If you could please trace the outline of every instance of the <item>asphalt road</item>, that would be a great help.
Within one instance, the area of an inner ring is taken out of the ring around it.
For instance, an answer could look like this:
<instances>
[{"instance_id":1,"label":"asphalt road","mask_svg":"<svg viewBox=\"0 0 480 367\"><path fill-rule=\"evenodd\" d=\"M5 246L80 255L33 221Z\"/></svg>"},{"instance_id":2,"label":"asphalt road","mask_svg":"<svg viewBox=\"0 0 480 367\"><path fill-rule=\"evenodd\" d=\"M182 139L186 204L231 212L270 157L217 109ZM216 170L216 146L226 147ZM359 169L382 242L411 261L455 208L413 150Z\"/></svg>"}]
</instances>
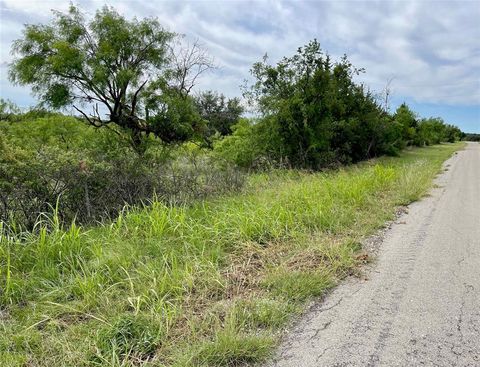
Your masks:
<instances>
[{"instance_id":1,"label":"asphalt road","mask_svg":"<svg viewBox=\"0 0 480 367\"><path fill-rule=\"evenodd\" d=\"M376 263L367 271L365 280L350 279L335 289L325 300L311 309L285 338L271 366L280 367L339 366L480 366L480 144L470 143L446 162L447 171L438 177L437 183L440 187L432 190L431 195L409 206L408 212L398 219L385 234Z\"/></svg>"}]
</instances>

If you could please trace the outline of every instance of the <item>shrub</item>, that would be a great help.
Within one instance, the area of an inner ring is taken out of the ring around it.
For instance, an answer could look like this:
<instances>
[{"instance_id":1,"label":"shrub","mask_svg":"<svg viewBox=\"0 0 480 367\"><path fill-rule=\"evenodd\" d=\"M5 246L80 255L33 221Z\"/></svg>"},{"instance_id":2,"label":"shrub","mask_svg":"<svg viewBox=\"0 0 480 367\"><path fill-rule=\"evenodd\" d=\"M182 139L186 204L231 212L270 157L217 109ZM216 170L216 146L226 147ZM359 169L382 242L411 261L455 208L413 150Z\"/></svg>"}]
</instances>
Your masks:
<instances>
[{"instance_id":1,"label":"shrub","mask_svg":"<svg viewBox=\"0 0 480 367\"><path fill-rule=\"evenodd\" d=\"M280 138L276 124L276 120L269 118L265 118L258 120L251 120L243 118L237 124L233 126L233 134L225 137L215 143L214 149L218 156L239 166L244 167L268 168L281 164L283 155L279 141Z\"/></svg>"},{"instance_id":2,"label":"shrub","mask_svg":"<svg viewBox=\"0 0 480 367\"><path fill-rule=\"evenodd\" d=\"M113 218L126 205L142 205L155 198L166 203L186 203L215 194L220 194L239 189L243 183L243 174L230 164L215 158L196 148L189 146L165 149L154 142L150 145L144 155L135 154L122 138L107 130L97 134L90 126L80 124L72 118L57 116L19 122L4 123L0 126L0 221L31 229L40 213L51 212L58 202L58 214L62 222L70 222L75 219L82 224L89 223L106 218Z\"/></svg>"}]
</instances>

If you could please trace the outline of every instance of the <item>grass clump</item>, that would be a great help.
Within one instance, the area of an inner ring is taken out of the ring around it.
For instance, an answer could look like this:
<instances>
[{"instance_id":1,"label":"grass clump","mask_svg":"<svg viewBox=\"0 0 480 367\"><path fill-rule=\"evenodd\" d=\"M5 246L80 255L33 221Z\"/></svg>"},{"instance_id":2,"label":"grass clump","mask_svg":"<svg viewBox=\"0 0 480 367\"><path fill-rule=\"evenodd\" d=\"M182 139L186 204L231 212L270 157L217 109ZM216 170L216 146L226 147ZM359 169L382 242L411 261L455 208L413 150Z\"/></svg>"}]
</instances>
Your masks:
<instances>
[{"instance_id":1,"label":"grass clump","mask_svg":"<svg viewBox=\"0 0 480 367\"><path fill-rule=\"evenodd\" d=\"M321 295L345 276L354 272L358 262L357 255L362 238L372 233L394 215L396 206L405 204L424 195L445 159L462 145L450 144L406 151L399 158L381 158L333 171L310 173L299 171L274 171L251 176L245 192L196 202L189 206L171 206L156 202L146 208L122 212L114 222L86 230L74 225L64 229L54 220L50 223L38 223L33 232L15 235L4 227L0 230L0 366L13 366L235 366L259 362L268 357L279 331L293 315L301 311L306 301Z\"/></svg>"},{"instance_id":2,"label":"grass clump","mask_svg":"<svg viewBox=\"0 0 480 367\"><path fill-rule=\"evenodd\" d=\"M114 324L108 325L99 331L95 341L96 355L91 359L93 364L104 365L104 361L111 364L112 359L120 364L125 364L125 361L132 361L132 363L146 361L152 359L159 344L161 339L161 330L155 325L155 321L142 315L122 315Z\"/></svg>"},{"instance_id":3,"label":"grass clump","mask_svg":"<svg viewBox=\"0 0 480 367\"><path fill-rule=\"evenodd\" d=\"M232 316L245 331L260 329L274 329L284 326L288 321L292 313L296 312L299 309L294 302L288 302L283 299L261 298L250 298L252 299L239 300L232 308L231 312Z\"/></svg>"},{"instance_id":4,"label":"grass clump","mask_svg":"<svg viewBox=\"0 0 480 367\"><path fill-rule=\"evenodd\" d=\"M233 331L223 330L217 334L213 340L204 342L200 345L198 350L193 354L193 358L188 363L195 366L240 366L260 361L268 357L274 342L273 336L257 335L246 335Z\"/></svg>"},{"instance_id":5,"label":"grass clump","mask_svg":"<svg viewBox=\"0 0 480 367\"><path fill-rule=\"evenodd\" d=\"M278 270L268 275L264 281L265 286L273 295L278 296L295 301L303 301L310 298L322 295L325 291L333 286L333 279L332 275L324 271L319 270L315 271L304 271L298 270L296 271Z\"/></svg>"}]
</instances>

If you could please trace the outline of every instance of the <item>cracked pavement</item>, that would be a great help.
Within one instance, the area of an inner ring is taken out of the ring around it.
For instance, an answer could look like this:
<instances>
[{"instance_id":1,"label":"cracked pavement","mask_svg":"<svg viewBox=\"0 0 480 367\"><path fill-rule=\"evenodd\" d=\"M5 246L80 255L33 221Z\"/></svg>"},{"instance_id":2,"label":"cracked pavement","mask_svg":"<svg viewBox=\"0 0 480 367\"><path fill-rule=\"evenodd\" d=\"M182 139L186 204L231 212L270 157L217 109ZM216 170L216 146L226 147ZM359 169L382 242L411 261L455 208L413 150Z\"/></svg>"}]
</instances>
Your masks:
<instances>
[{"instance_id":1,"label":"cracked pavement","mask_svg":"<svg viewBox=\"0 0 480 367\"><path fill-rule=\"evenodd\" d=\"M271 367L354 366L480 366L480 143L468 143L465 149L457 153L445 163L446 171L436 179L437 188L433 189L428 197L410 205L407 213L403 214L385 233L376 261L366 271L365 279L349 278L334 290L321 302L314 305L285 337L274 359L267 364Z\"/></svg>"}]
</instances>

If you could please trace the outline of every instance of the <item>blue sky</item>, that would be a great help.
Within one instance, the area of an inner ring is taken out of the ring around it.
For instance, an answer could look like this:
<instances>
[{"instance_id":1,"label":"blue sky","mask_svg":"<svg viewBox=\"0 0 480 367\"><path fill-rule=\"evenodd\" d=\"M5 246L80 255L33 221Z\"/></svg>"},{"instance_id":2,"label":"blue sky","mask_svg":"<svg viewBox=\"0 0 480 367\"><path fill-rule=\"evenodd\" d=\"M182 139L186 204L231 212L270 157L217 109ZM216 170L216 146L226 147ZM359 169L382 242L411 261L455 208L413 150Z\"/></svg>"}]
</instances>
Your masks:
<instances>
[{"instance_id":1,"label":"blue sky","mask_svg":"<svg viewBox=\"0 0 480 367\"><path fill-rule=\"evenodd\" d=\"M203 77L198 89L214 89L231 97L240 95L239 87L249 75L249 68L267 52L272 62L294 53L297 48L316 37L324 49L337 58L346 53L355 66L366 68L366 73L361 75L358 81L366 83L372 90L380 93L390 79L391 109L405 101L422 117L439 116L469 132L480 132L480 1L289 1L215 1L97 0L74 1L90 16L104 4L111 5L128 17L156 16L167 29L185 34L190 39L199 39L215 59L218 69ZM28 88L11 86L7 77L8 64L12 59L10 52L10 43L21 36L22 24L47 22L51 17L51 9L66 10L70 2L61 0L0 0L1 17L0 58L0 95L24 107L36 103Z\"/></svg>"}]
</instances>

